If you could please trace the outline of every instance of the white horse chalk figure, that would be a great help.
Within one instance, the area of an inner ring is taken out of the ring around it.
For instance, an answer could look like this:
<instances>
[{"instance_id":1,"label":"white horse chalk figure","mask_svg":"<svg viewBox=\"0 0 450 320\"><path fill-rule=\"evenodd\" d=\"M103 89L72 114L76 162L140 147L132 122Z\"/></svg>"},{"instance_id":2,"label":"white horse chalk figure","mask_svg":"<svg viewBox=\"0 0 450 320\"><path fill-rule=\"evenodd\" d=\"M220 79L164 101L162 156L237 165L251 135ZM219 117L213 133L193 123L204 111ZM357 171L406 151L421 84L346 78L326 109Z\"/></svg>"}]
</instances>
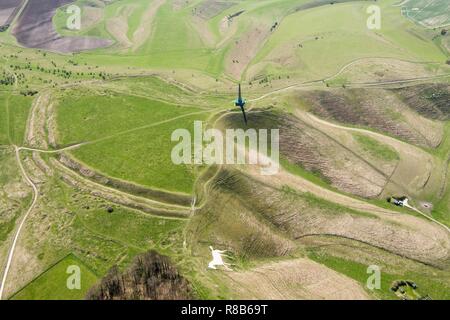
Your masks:
<instances>
[{"instance_id":1,"label":"white horse chalk figure","mask_svg":"<svg viewBox=\"0 0 450 320\"><path fill-rule=\"evenodd\" d=\"M208 264L208 268L213 269L217 269L216 266L220 266L224 267L224 269L228 271L233 271L231 270L233 269L229 268L230 264L224 262L222 256L226 251L224 250L214 250L212 246L208 247L210 248L212 254L213 260Z\"/></svg>"}]
</instances>

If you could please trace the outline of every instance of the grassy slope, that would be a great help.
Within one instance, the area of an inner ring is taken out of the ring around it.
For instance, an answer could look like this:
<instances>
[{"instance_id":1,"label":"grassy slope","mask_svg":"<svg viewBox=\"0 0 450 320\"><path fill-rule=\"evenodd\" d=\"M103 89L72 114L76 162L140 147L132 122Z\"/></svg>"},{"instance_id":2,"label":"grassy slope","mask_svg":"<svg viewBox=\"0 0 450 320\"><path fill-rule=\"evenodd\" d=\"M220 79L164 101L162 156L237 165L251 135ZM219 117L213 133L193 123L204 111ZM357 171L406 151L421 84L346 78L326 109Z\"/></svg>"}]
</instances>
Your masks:
<instances>
[{"instance_id":1,"label":"grassy slope","mask_svg":"<svg viewBox=\"0 0 450 320\"><path fill-rule=\"evenodd\" d=\"M93 1L89 0L78 0L57 9L55 14L53 18L53 24L57 32L62 35L69 36L89 36L105 38L111 38L105 27L104 18L96 23L91 25L87 27L83 24L88 18L86 12L83 8L87 5ZM66 12L67 8L72 5L75 5L81 8L81 30L69 30L67 27L67 20L71 15ZM105 9L103 17L107 16L109 11ZM100 2L94 2L101 8L103 4Z\"/></svg>"},{"instance_id":2,"label":"grassy slope","mask_svg":"<svg viewBox=\"0 0 450 320\"><path fill-rule=\"evenodd\" d=\"M203 46L200 38L192 28L188 22L190 18L190 10L186 9L174 12L171 3L167 1L158 11L153 22L153 29L151 35L140 49L135 52L125 52L118 54L109 49L97 50L83 54L83 58L88 63L93 64L122 66L125 67L131 66L173 69L188 69L205 70L210 58L211 50ZM116 11L125 6L131 4L137 7L128 18L129 29L127 33L129 38L142 22L142 12L145 11L147 2L143 1L135 2L130 0L128 1L120 1L106 7L104 19L93 29L104 29L105 20L114 17ZM87 34L92 36L92 32ZM110 39L110 34L106 36Z\"/></svg>"},{"instance_id":3,"label":"grassy slope","mask_svg":"<svg viewBox=\"0 0 450 320\"><path fill-rule=\"evenodd\" d=\"M436 27L445 26L450 24L450 14L448 11L448 4L446 0L427 1L425 0L411 0L402 5L405 10L404 15L409 17L413 21L421 23L428 27ZM414 8L424 8L421 10L415 12ZM434 23L425 23L427 22L431 22L432 19ZM437 20L436 17L440 17Z\"/></svg>"},{"instance_id":4,"label":"grassy slope","mask_svg":"<svg viewBox=\"0 0 450 320\"><path fill-rule=\"evenodd\" d=\"M450 159L450 140L450 122L447 122L445 128L444 138L438 149L430 151L444 161L448 160L447 165L447 179L445 187L442 191L442 195L441 199L437 194L433 199L434 207L432 213L433 217L450 226Z\"/></svg>"},{"instance_id":5,"label":"grassy slope","mask_svg":"<svg viewBox=\"0 0 450 320\"><path fill-rule=\"evenodd\" d=\"M94 213L90 212L85 212L79 216L80 222L87 228L94 230L98 233L139 248L154 247L163 248L175 240L179 241L179 237L182 232L182 228L185 223L183 220L171 219L163 219L141 215L136 213L128 213L121 209L109 214L103 210L98 210Z\"/></svg>"},{"instance_id":6,"label":"grassy slope","mask_svg":"<svg viewBox=\"0 0 450 320\"><path fill-rule=\"evenodd\" d=\"M0 93L0 144L8 144L12 143L20 146L23 142L26 122L31 104L31 98L13 94L4 93Z\"/></svg>"},{"instance_id":7,"label":"grassy slope","mask_svg":"<svg viewBox=\"0 0 450 320\"><path fill-rule=\"evenodd\" d=\"M187 53L182 51L186 49L186 40L183 36L179 44L172 40L166 43L159 41L157 37L150 42L144 51L149 50L148 52L142 52L137 56L132 55L122 56L108 54L104 55L100 55L97 53L89 54L91 53L83 54L84 57L88 57L89 61L94 61L99 64L112 63L120 63L125 67L129 65L133 65L159 67L165 67L172 68L172 66L177 67L189 67L203 69L209 60L209 62L222 59L222 55L219 55L212 60L209 56L210 52L206 50L195 49ZM81 229L88 227L90 233L93 229L98 234L106 233L105 237L109 239L114 239L119 238L120 242L124 241L133 246L145 243L148 240L144 238L140 239L134 240L133 236L139 237L142 235L149 234L145 228L141 230L135 230L134 226L127 228L131 223L131 220L124 219L124 220L112 218L115 220L114 221L109 228L102 229L102 224L106 224L113 219L108 215L99 213L99 214L89 218L81 217L77 220L73 227ZM96 111L91 114L88 112L84 115L94 116L90 125L85 127L81 132L87 135L83 136L77 136L77 138L89 137L88 131L92 130L96 135L101 136L104 132L101 131L106 128L107 131L112 128L122 125L123 121L127 126L127 119L121 118L117 122L117 118L113 118L111 122L104 127L102 127L103 123L103 118L105 114L109 115L109 113L101 112ZM95 163L97 161L102 161L106 169L109 166L108 161L105 156L105 153L108 157L112 150L121 150L124 145L128 147L130 139L129 138L122 140L120 140L113 144L113 140L109 143L104 143L104 147L93 145L93 149L101 150L99 153L91 154L91 150L86 151L87 157ZM173 50L170 54L166 55L162 52L159 52L159 47L157 46L151 49L153 41L154 41L163 48L173 48ZM170 23L170 18L167 14L167 12L162 11L160 26L163 27L165 23ZM311 61L312 66L320 66L324 58L319 56L317 60L313 59L315 57L309 57ZM180 22L173 26L173 31L169 34L176 36L179 29L183 24L181 20ZM423 53L423 57L428 56L433 57L435 56L434 49L426 49ZM219 73L221 69L220 62L216 62L211 69L215 72ZM417 45L411 44L412 48L409 52L415 51L422 54L418 48L422 45ZM338 66L330 63L329 65L324 66L324 69L335 70ZM85 247L89 247L89 246L84 239L80 239L80 246ZM136 135L133 139L133 141L144 140L142 135ZM417 39L410 36L406 42L418 42ZM77 125L84 127L84 119L80 118L77 120L80 120ZM329 48L334 49L332 45L327 44L321 47L326 49ZM135 119L130 122L143 120L137 114ZM141 166L140 159L138 159L133 165ZM96 248L96 250L109 253L103 248ZM339 49L337 55L339 59L342 54L341 49ZM346 39L337 39L332 41L335 43L341 43L338 42ZM353 45L353 40L349 41L345 45ZM67 113L75 117L73 110ZM140 176L139 172L133 172L133 175ZM133 221L140 221L139 219L133 216ZM111 107L108 102L103 108ZM175 181L173 185L179 184L179 181ZM365 38L358 35L357 39ZM108 245L108 241L105 241L104 246ZM83 153L86 147L79 151ZM181 18L184 13L176 17ZM197 45L194 40L194 47L198 46ZM317 47L308 54L312 52L320 47ZM143 226L149 227L144 222ZM313 22L311 16L309 22ZM316 21L324 22L322 19ZM170 176L176 173L171 172ZM79 127L74 131L79 131ZM127 229L130 229L130 233L128 233ZM362 18L358 19L361 23ZM296 23L291 25L295 27ZM398 40L401 42L404 40L400 39ZM137 146L139 150L142 147ZM295 31L299 29L291 29ZM151 132L149 132L149 136L151 136ZM125 232L123 236L121 232ZM349 58L348 56L343 61ZM130 101L127 96L127 101ZM148 159L144 158L145 162ZM339 20L345 20L343 17L342 19ZM329 24L328 27L332 27ZM179 52L176 50L182 50ZM124 110L122 109L120 113Z\"/></svg>"},{"instance_id":8,"label":"grassy slope","mask_svg":"<svg viewBox=\"0 0 450 320\"><path fill-rule=\"evenodd\" d=\"M7 110L7 108L9 104L9 96L6 94L1 94L0 97L0 104L1 108L0 117L0 144L5 144L3 145L9 144L9 134L8 130L9 122Z\"/></svg>"},{"instance_id":9,"label":"grassy slope","mask_svg":"<svg viewBox=\"0 0 450 320\"><path fill-rule=\"evenodd\" d=\"M399 159L399 155L394 149L387 145L381 143L376 140L365 135L359 134L354 134L356 141L362 146L363 150L368 152L375 157L385 160L390 161Z\"/></svg>"},{"instance_id":10,"label":"grassy slope","mask_svg":"<svg viewBox=\"0 0 450 320\"><path fill-rule=\"evenodd\" d=\"M0 174L0 245L7 239L8 235L12 232L15 226L15 222L23 209L27 206L31 199L30 195L25 194L25 197L16 197L8 195L7 191L11 192L14 184L22 183L22 178L18 167L16 163L15 156L12 150L6 150L0 149L0 165L1 169Z\"/></svg>"},{"instance_id":11,"label":"grassy slope","mask_svg":"<svg viewBox=\"0 0 450 320\"><path fill-rule=\"evenodd\" d=\"M281 23L252 62L255 68L251 73L260 71L274 76L288 74L311 80L333 75L343 66L356 59L374 57L381 57L421 61L445 61L445 54L434 45L430 36L426 32L409 20L401 17L399 8L391 6L397 1L391 0L379 4L382 8L382 30L367 30L366 22L368 15L365 10L370 3L359 1L341 4L327 5L294 13L292 9L307 2L302 0L290 0L281 2L277 1L268 1L240 3L220 13L208 21L206 25L214 36L216 45L228 34L220 34L219 27L223 18L241 10L246 11L232 23L238 24L237 32L219 47L209 46L203 43L192 24L192 10L196 5L190 5L180 10L174 11L170 2L165 3L158 11L154 20L152 33L141 48L135 52L123 52L119 54L108 49L103 49L81 55L90 64L107 64L126 67L131 66L169 69L191 69L206 72L215 77L223 75L225 58L237 40L255 24L265 20L269 26L276 21ZM142 1L123 0L106 6L103 19L84 34L111 38L104 26L106 20L113 17L126 6L132 5L135 9L128 18L129 29L128 34L129 39L142 21L142 13L146 8ZM55 21L59 30L65 21L64 13L60 12ZM288 66L279 63L288 55L294 58Z\"/></svg>"},{"instance_id":12,"label":"grassy slope","mask_svg":"<svg viewBox=\"0 0 450 320\"><path fill-rule=\"evenodd\" d=\"M312 78L322 78L334 74L343 66L356 59L367 57L382 57L428 61L444 61L445 56L433 44L431 40L419 40L412 32L420 32L419 28L406 19L399 19L398 9L391 7L392 1L387 1L379 4L382 8L382 29L376 32L367 29L366 22L368 16L366 12L367 3L362 2L341 4L320 7L296 13L286 17L279 28L273 35L255 59L254 64L266 60L271 60L287 52L296 57L298 69L294 71ZM289 72L280 68L279 72ZM283 47L283 52L276 51ZM303 49L297 46L303 44Z\"/></svg>"},{"instance_id":13,"label":"grassy slope","mask_svg":"<svg viewBox=\"0 0 450 320\"><path fill-rule=\"evenodd\" d=\"M89 195L74 191L62 182L58 177L53 177L41 190L43 195L52 194L42 198L42 205L47 213L44 217L32 216L28 221L29 228L25 229L22 235L27 240L26 250L39 260L41 268L35 271L38 276L15 295L13 299L82 299L97 277L105 275L108 269L114 265L118 265L122 269L126 267L137 254L153 249L173 257L178 261L183 258L177 255L182 245L183 231L186 221L179 219L165 219L151 216L118 206L112 205L106 201ZM87 273L88 277L84 285L82 277L82 290L71 291L66 289L65 284L67 277L65 272L68 264L78 264L82 269L82 276ZM68 263L64 260L52 267L62 257L72 253L79 257L80 263ZM36 224L49 226L44 233L35 229ZM109 214L106 210L110 206L114 207L114 212ZM89 266L89 271L84 267Z\"/></svg>"},{"instance_id":14,"label":"grassy slope","mask_svg":"<svg viewBox=\"0 0 450 320\"><path fill-rule=\"evenodd\" d=\"M31 282L24 288L15 294L11 299L16 300L52 300L56 299L73 300L83 299L86 292L97 280L97 276L79 259L73 255L69 255L44 272ZM67 280L70 275L66 271L69 266L77 266L80 268L81 284L81 289L75 289L71 290L67 288Z\"/></svg>"},{"instance_id":15,"label":"grassy slope","mask_svg":"<svg viewBox=\"0 0 450 320\"><path fill-rule=\"evenodd\" d=\"M378 299L399 299L390 290L392 283L396 280L411 280L417 283L419 288L419 292L424 295L428 294L434 299L450 299L449 287L439 281L439 278L412 271L397 270L396 274L386 272L381 267L381 288L372 292ZM368 266L351 260L340 257L333 256L315 249L309 249L308 257L336 271L354 279L366 287L367 280L370 274L367 273Z\"/></svg>"},{"instance_id":16,"label":"grassy slope","mask_svg":"<svg viewBox=\"0 0 450 320\"><path fill-rule=\"evenodd\" d=\"M171 149L177 144L171 142L171 134L175 129L186 128L193 131L193 121L205 119L206 114L198 114L161 124L153 128L147 128L111 138L97 143L82 147L72 152L78 159L108 175L152 187L182 192L190 193L195 178L192 168L182 165L174 165L171 160ZM199 109L175 106L143 98L123 95L102 96L92 95L79 95L64 96L58 108L58 126L62 143L66 144L84 141L89 141L113 135L128 130L153 124L190 113L199 111Z\"/></svg>"}]
</instances>

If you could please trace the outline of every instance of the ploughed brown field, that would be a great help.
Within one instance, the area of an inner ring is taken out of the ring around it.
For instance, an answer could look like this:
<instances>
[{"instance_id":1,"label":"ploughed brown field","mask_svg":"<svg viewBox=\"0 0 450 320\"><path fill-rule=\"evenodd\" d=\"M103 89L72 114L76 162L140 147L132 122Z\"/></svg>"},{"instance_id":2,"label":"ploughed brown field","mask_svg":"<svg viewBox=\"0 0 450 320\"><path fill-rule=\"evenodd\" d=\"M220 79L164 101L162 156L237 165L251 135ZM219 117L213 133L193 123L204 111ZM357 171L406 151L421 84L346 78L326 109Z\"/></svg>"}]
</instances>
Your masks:
<instances>
[{"instance_id":1,"label":"ploughed brown field","mask_svg":"<svg viewBox=\"0 0 450 320\"><path fill-rule=\"evenodd\" d=\"M70 0L49 0L45 1L37 0L30 0L22 12L13 30L13 34L21 45L31 48L37 48L64 53L76 52L109 46L112 42L109 40L91 37L65 37L57 34L52 23L52 19L57 8L73 2Z\"/></svg>"},{"instance_id":2,"label":"ploughed brown field","mask_svg":"<svg viewBox=\"0 0 450 320\"><path fill-rule=\"evenodd\" d=\"M0 3L0 27L6 26L10 24L19 10L23 0L2 0Z\"/></svg>"}]
</instances>

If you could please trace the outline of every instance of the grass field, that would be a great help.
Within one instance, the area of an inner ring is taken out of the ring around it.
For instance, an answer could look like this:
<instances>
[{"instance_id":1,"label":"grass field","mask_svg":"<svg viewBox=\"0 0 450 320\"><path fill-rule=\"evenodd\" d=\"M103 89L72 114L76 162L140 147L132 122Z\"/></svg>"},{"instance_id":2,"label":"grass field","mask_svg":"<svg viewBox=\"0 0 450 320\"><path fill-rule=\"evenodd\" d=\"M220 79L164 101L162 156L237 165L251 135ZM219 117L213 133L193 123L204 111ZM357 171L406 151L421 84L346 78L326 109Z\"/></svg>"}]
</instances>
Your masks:
<instances>
[{"instance_id":1,"label":"grass field","mask_svg":"<svg viewBox=\"0 0 450 320\"><path fill-rule=\"evenodd\" d=\"M360 2L321 7L299 12L286 17L280 27L270 38L253 62L255 70L248 71L254 73L263 71L266 65L271 67L269 72L286 73L285 66L276 62L286 56L296 57L291 64L292 72L301 73L301 77L320 79L334 74L342 67L356 59L380 57L399 59L421 60L428 61L444 61L445 57L439 49L432 45L432 40L418 41L411 29L415 28L411 26L407 27L408 21L399 19L396 9L390 6L394 1L386 1L381 4L383 15L383 24L380 30L375 32L367 29L366 24L367 16L365 12L367 4ZM320 24L314 22L321 20Z\"/></svg>"},{"instance_id":2,"label":"grass field","mask_svg":"<svg viewBox=\"0 0 450 320\"><path fill-rule=\"evenodd\" d=\"M402 14L406 17L428 28L437 28L446 26L450 24L450 6L447 0L408 0L402 7Z\"/></svg>"},{"instance_id":3,"label":"grass field","mask_svg":"<svg viewBox=\"0 0 450 320\"><path fill-rule=\"evenodd\" d=\"M385 160L390 161L395 160L399 160L399 156L397 152L392 148L386 145L384 145L377 141L365 135L359 134L354 134L356 141L362 146L363 150L367 151L375 157Z\"/></svg>"},{"instance_id":4,"label":"grass field","mask_svg":"<svg viewBox=\"0 0 450 320\"><path fill-rule=\"evenodd\" d=\"M426 210L437 220L450 224L450 172L445 170L450 154L450 130L445 103L449 80L436 77L449 72L448 36L441 34L441 26L449 21L447 0L411 0L404 3L411 14L402 16L399 0L371 1L254 0L226 2L208 0L79 0L72 2L82 8L82 30L71 31L66 28L67 6L58 8L52 22L62 37L90 36L114 40L113 46L86 52L62 54L17 46L10 30L0 33L2 77L16 76L14 85L0 85L0 264L5 263L14 227L30 205L31 191L19 169L13 145L23 145L25 131L36 134L34 143L54 149L80 144L66 152L84 168L73 170L63 160L58 162L61 149L51 153L21 149L20 156L26 176L39 188L37 204L23 226L8 280L6 296L15 299L83 299L87 290L115 264L123 271L137 255L152 249L169 256L191 283L197 298L234 298L239 288L230 275L206 269L211 257L209 246L228 251L237 273L264 270L253 267L274 263L282 276L300 275L288 265L296 259L311 259L357 282L355 288L365 288L367 265L378 264L382 267L382 290L368 293L371 298L398 299L389 289L392 281L410 279L419 284L419 292L436 299L449 299L449 238L441 227L409 209L395 207L384 200L387 195L408 195L415 206L429 201L434 207ZM281 173L272 177L260 177L256 166L216 166L173 165L171 158L173 130L186 128L192 133L195 119L224 130L238 123L239 128L281 128ZM153 195L168 193L129 187L133 184L174 193L182 212L176 219L158 213L176 207L171 201ZM238 80L242 83L250 123L245 127L234 102ZM79 265L82 272L82 290L67 290L67 269L69 265ZM380 5L382 12L381 30L367 29L368 5ZM34 98L47 97L36 122L26 130L26 124ZM439 92L427 91L424 99L413 100L416 83L434 85L443 82ZM303 270L316 287L324 283L318 268L303 262L291 266L309 266L312 270ZM303 289L301 275L296 283L277 280L297 294ZM270 288L271 281L288 277L256 277ZM417 110L439 109L430 113L443 116L431 119ZM345 280L330 283L331 295ZM24 97L19 93L30 90L39 92L33 97ZM56 146L49 140L56 126ZM195 197L193 208L189 210L189 200ZM114 184L102 178L115 178ZM105 176L98 178L90 170Z\"/></svg>"},{"instance_id":5,"label":"grass field","mask_svg":"<svg viewBox=\"0 0 450 320\"><path fill-rule=\"evenodd\" d=\"M208 113L199 109L170 105L144 98L115 94L108 96L70 94L65 96L60 102L58 109L58 124L61 144L69 144L83 142L98 141L73 151L74 156L89 166L113 177L130 181L147 186L172 191L190 193L195 179L195 174L193 168L183 165L174 165L171 160L171 151L175 144L171 142L171 134L175 129L184 128L189 129L192 133L194 120L204 120Z\"/></svg>"},{"instance_id":6,"label":"grass field","mask_svg":"<svg viewBox=\"0 0 450 320\"><path fill-rule=\"evenodd\" d=\"M438 149L432 151L436 156L444 160L444 163L447 163L446 174L446 179L445 184L443 189L441 189L440 194L436 195L434 199L435 205L432 212L433 216L437 219L450 226L450 162L450 141L449 137L450 131L450 122L447 122L445 128L444 139Z\"/></svg>"},{"instance_id":7,"label":"grass field","mask_svg":"<svg viewBox=\"0 0 450 320\"><path fill-rule=\"evenodd\" d=\"M132 212L128 212L118 207L113 213L109 213L104 210L88 211L86 210L78 216L78 222L86 228L103 237L116 240L135 248L142 250L151 249L163 250L171 245L180 244L182 240L182 231L186 222L178 219L163 219L139 214Z\"/></svg>"},{"instance_id":8,"label":"grass field","mask_svg":"<svg viewBox=\"0 0 450 320\"><path fill-rule=\"evenodd\" d=\"M76 300L83 299L87 291L97 280L97 276L79 259L73 255L68 255L44 272L22 289L14 295L11 299L16 300L53 300L57 299L72 300ZM81 289L69 289L67 286L67 280L70 275L67 272L69 266L77 266L80 268L81 282Z\"/></svg>"},{"instance_id":9,"label":"grass field","mask_svg":"<svg viewBox=\"0 0 450 320\"><path fill-rule=\"evenodd\" d=\"M417 283L421 294L426 294L430 295L432 299L443 299L445 300L450 298L448 283L444 284L439 281L439 277L427 276L418 272L399 270L395 273L392 273L392 268L386 267L389 271L387 272L381 267L381 288L373 291L374 296L380 299L394 300L398 299L394 293L390 291L393 282L397 280L411 280ZM366 283L369 275L367 272L368 265L364 264L340 257L330 255L319 250L311 249L308 254L309 258L350 277L361 283L367 290Z\"/></svg>"},{"instance_id":10,"label":"grass field","mask_svg":"<svg viewBox=\"0 0 450 320\"><path fill-rule=\"evenodd\" d=\"M385 58L418 61L444 61L446 54L433 44L433 37L407 19L402 19L399 7L392 6L398 2L391 0L380 3L383 15L381 30L368 30L366 24L368 2L352 1L331 5L324 5L307 9L295 10L306 4L307 0L267 1L238 3L215 13L208 19L199 18L194 12L204 1L196 1L175 11L170 1L159 4L155 13L151 15L151 7L144 1L117 1L107 5L98 2L95 9L87 0L80 0L75 3L83 8L82 27L81 31L68 31L65 26L68 15L63 8L59 9L54 19L55 28L65 35L85 35L112 39L117 42L113 47L85 53L79 58L90 64L142 67L173 70L178 69L189 69L204 72L214 77L231 76L238 79L237 74L243 74L244 79L249 80L265 77L277 78L296 77L307 80L320 79L331 76L348 63L360 58ZM430 6L423 0L408 1L407 6L427 6L423 12L445 12L445 1L436 1ZM276 22L280 25L265 37L256 37L254 31L268 29ZM224 29L224 24L228 17L243 10L240 16L231 20L228 27ZM248 51L249 59L241 56L235 47ZM234 70L233 61L241 59L238 73ZM140 32L144 26L149 32ZM240 41L248 42L242 45Z\"/></svg>"},{"instance_id":11,"label":"grass field","mask_svg":"<svg viewBox=\"0 0 450 320\"><path fill-rule=\"evenodd\" d=\"M32 98L14 94L0 93L0 144L6 144L13 143L17 145L22 145L24 137L26 122L31 104Z\"/></svg>"},{"instance_id":12,"label":"grass field","mask_svg":"<svg viewBox=\"0 0 450 320\"><path fill-rule=\"evenodd\" d=\"M2 169L0 172L0 245L9 238L8 237L14 229L15 223L21 212L29 203L31 199L27 189L21 190L24 186L19 169L15 161L15 156L12 149L7 150L5 149L0 149L0 165Z\"/></svg>"},{"instance_id":13,"label":"grass field","mask_svg":"<svg viewBox=\"0 0 450 320\"><path fill-rule=\"evenodd\" d=\"M42 204L46 209L47 215L38 217L33 215L28 222L30 227L24 232L25 239L36 239L27 243L25 251L32 252L35 257L32 262L39 261L40 269L30 282L19 281L24 287L18 292L14 293L13 299L81 299L85 296L86 292L95 282L98 276L102 276L115 264L121 269L125 268L133 259L136 255L152 249L172 257L178 261L184 259L180 254L183 238L183 231L186 221L182 219L166 219L155 217L115 205L95 197L71 190L57 178L53 178L41 191L45 194L51 190L52 198L43 198ZM66 271L67 265L80 265L82 277L82 290L67 290L65 285L67 277ZM44 223L50 226L44 233L33 227ZM65 256L69 253L73 253L61 261L55 264L61 256ZM24 272L28 279L30 270L25 266ZM106 207L113 207L113 213L107 212Z\"/></svg>"}]
</instances>

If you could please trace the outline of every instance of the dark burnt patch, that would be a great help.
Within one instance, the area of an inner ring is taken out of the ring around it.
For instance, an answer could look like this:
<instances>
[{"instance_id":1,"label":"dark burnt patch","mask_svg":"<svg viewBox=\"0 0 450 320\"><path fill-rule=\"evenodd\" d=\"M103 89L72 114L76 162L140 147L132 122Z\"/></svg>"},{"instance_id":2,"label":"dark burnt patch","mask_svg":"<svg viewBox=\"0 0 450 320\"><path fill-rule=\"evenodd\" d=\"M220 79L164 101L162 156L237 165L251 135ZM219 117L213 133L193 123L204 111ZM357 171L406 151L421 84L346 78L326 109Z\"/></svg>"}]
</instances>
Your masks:
<instances>
[{"instance_id":1,"label":"dark burnt patch","mask_svg":"<svg viewBox=\"0 0 450 320\"><path fill-rule=\"evenodd\" d=\"M160 255L155 251L150 251L135 258L132 264L125 272L121 273L117 267L111 268L109 272L99 283L89 290L86 299L91 300L184 300L193 298L192 291L188 282L185 278L181 276L176 268L167 256Z\"/></svg>"},{"instance_id":2,"label":"dark burnt patch","mask_svg":"<svg viewBox=\"0 0 450 320\"><path fill-rule=\"evenodd\" d=\"M423 116L432 119L445 121L450 119L450 85L446 84L423 84L394 90L408 106L416 111Z\"/></svg>"},{"instance_id":3,"label":"dark burnt patch","mask_svg":"<svg viewBox=\"0 0 450 320\"><path fill-rule=\"evenodd\" d=\"M314 91L303 94L299 99L305 101L312 113L321 118L331 121L338 122L343 124L369 128L374 129L378 131L398 138L412 144L421 146L434 147L430 141L416 131L407 123L402 120L400 115L386 109L387 105L383 105L378 103L374 103L373 99L369 99L371 92L363 89L342 89L344 90L322 91ZM379 92L378 96L384 92Z\"/></svg>"}]
</instances>

